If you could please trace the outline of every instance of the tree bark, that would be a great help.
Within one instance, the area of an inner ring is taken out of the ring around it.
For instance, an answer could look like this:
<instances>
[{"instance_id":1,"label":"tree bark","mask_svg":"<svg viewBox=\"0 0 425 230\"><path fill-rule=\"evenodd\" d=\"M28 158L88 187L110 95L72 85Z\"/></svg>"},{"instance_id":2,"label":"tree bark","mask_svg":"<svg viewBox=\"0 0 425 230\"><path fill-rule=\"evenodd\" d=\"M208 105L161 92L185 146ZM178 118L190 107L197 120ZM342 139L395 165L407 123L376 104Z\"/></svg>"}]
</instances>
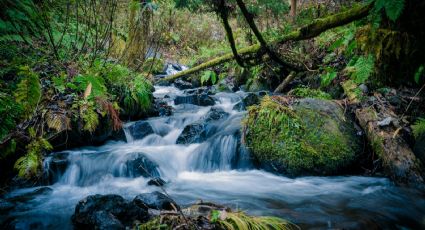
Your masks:
<instances>
[{"instance_id":1,"label":"tree bark","mask_svg":"<svg viewBox=\"0 0 425 230\"><path fill-rule=\"evenodd\" d=\"M293 23L295 23L296 19L297 5L297 1L295 0L291 0L291 8L290 12L291 18Z\"/></svg>"},{"instance_id":2,"label":"tree bark","mask_svg":"<svg viewBox=\"0 0 425 230\"><path fill-rule=\"evenodd\" d=\"M272 43L272 45L280 45L285 43L289 41L297 41L309 39L314 37L327 30L344 25L367 16L373 5L373 3L354 8L341 13L329 16L325 18L315 20L310 24L306 26L300 28L290 33L285 35L278 40ZM234 59L233 53L228 53L221 56L206 62L194 67L165 78L159 81L172 81L179 78L220 64L225 63ZM260 43L237 50L239 55L245 55L254 54L260 51L261 47Z\"/></svg>"}]
</instances>

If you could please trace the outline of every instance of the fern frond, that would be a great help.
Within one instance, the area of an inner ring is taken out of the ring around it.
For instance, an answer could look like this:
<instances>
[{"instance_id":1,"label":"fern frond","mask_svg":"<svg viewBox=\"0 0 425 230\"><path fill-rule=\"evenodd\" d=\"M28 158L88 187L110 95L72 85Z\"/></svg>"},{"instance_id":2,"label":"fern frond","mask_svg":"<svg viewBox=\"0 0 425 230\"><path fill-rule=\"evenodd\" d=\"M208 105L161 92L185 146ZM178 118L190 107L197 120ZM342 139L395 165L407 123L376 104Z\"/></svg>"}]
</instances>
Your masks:
<instances>
[{"instance_id":1,"label":"fern frond","mask_svg":"<svg viewBox=\"0 0 425 230\"><path fill-rule=\"evenodd\" d=\"M39 102L41 98L41 86L38 75L34 72L27 66L23 66L18 74L24 78L19 83L15 92L15 100L23 106L26 117L31 117Z\"/></svg>"},{"instance_id":2,"label":"fern frond","mask_svg":"<svg viewBox=\"0 0 425 230\"><path fill-rule=\"evenodd\" d=\"M42 161L42 157L43 151L50 150L53 148L49 142L45 139L40 137L35 139L27 145L27 154L24 156L19 158L14 164L14 168L18 170L18 177L25 177L29 178L37 175L40 171Z\"/></svg>"},{"instance_id":3,"label":"fern frond","mask_svg":"<svg viewBox=\"0 0 425 230\"><path fill-rule=\"evenodd\" d=\"M71 129L71 122L70 118L65 115L64 113L52 111L50 109L47 113L45 121L46 121L47 125L50 129L53 129L57 131L55 132L60 132Z\"/></svg>"},{"instance_id":4,"label":"fern frond","mask_svg":"<svg viewBox=\"0 0 425 230\"><path fill-rule=\"evenodd\" d=\"M380 10L384 9L386 14L390 20L395 21L399 18L403 11L404 10L405 0L377 0L376 2L375 0L375 5L374 7L376 11L380 11Z\"/></svg>"},{"instance_id":5,"label":"fern frond","mask_svg":"<svg viewBox=\"0 0 425 230\"><path fill-rule=\"evenodd\" d=\"M82 108L80 112L82 120L83 118L84 124L83 129L92 133L95 131L99 123L99 119L98 115L92 106L91 106L82 107Z\"/></svg>"},{"instance_id":6,"label":"fern frond","mask_svg":"<svg viewBox=\"0 0 425 230\"><path fill-rule=\"evenodd\" d=\"M413 133L415 137L415 138L419 138L420 136L425 135L425 118L419 118L413 126L412 124Z\"/></svg>"},{"instance_id":7,"label":"fern frond","mask_svg":"<svg viewBox=\"0 0 425 230\"><path fill-rule=\"evenodd\" d=\"M354 59L351 61L346 69L346 71L350 73L355 83L360 84L364 83L367 81L374 71L374 62L375 64L374 57L371 55L366 56L368 57L361 56L357 58L357 60Z\"/></svg>"}]
</instances>

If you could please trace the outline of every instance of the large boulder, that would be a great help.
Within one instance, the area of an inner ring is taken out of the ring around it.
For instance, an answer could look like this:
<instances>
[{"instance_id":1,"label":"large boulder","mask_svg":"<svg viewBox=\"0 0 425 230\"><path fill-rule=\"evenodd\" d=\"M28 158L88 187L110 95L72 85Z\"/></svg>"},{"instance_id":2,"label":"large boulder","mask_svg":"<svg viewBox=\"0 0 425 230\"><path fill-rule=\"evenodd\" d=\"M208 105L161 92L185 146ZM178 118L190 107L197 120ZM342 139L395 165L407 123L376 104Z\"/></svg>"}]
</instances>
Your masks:
<instances>
[{"instance_id":1,"label":"large boulder","mask_svg":"<svg viewBox=\"0 0 425 230\"><path fill-rule=\"evenodd\" d=\"M179 206L170 198L164 194L156 191L155 192L149 193L145 193L137 195L134 199L133 202L137 205L142 208L148 209L148 208L160 210L174 210L179 209Z\"/></svg>"},{"instance_id":2,"label":"large boulder","mask_svg":"<svg viewBox=\"0 0 425 230\"><path fill-rule=\"evenodd\" d=\"M185 144L200 143L206 140L207 137L205 128L206 124L202 122L197 122L188 125L184 128L182 132L179 136L176 142L178 144Z\"/></svg>"},{"instance_id":3,"label":"large boulder","mask_svg":"<svg viewBox=\"0 0 425 230\"><path fill-rule=\"evenodd\" d=\"M106 195L100 195L98 194L89 196L82 200L76 205L74 214L72 216L72 220L75 226L79 229L125 229L125 226L131 226L135 220L143 222L149 219L149 215L147 209L143 207L136 205L132 202L128 202L121 196L112 194Z\"/></svg>"},{"instance_id":4,"label":"large boulder","mask_svg":"<svg viewBox=\"0 0 425 230\"><path fill-rule=\"evenodd\" d=\"M184 104L192 104L200 106L211 106L215 105L215 100L210 96L206 94L193 94L195 95L177 96L174 100L175 105Z\"/></svg>"},{"instance_id":5,"label":"large boulder","mask_svg":"<svg viewBox=\"0 0 425 230\"><path fill-rule=\"evenodd\" d=\"M185 144L200 143L204 141L214 133L213 126L209 123L227 118L230 115L222 109L216 107L212 107L208 113L200 120L186 126L178 138L176 142L178 144Z\"/></svg>"},{"instance_id":6,"label":"large boulder","mask_svg":"<svg viewBox=\"0 0 425 230\"><path fill-rule=\"evenodd\" d=\"M136 158L127 161L126 164L127 172L127 176L133 177L137 177L141 176L146 177L159 177L160 175L159 170L159 166L154 162L147 157L142 153L136 154Z\"/></svg>"},{"instance_id":7,"label":"large boulder","mask_svg":"<svg viewBox=\"0 0 425 230\"><path fill-rule=\"evenodd\" d=\"M130 134L133 138L134 140L141 139L142 139L147 136L154 133L154 131L151 125L146 121L138 121L132 124L127 128Z\"/></svg>"},{"instance_id":8,"label":"large boulder","mask_svg":"<svg viewBox=\"0 0 425 230\"><path fill-rule=\"evenodd\" d=\"M334 101L310 98L295 100L288 98L275 96L264 98L259 106L250 107L245 123L245 139L253 154L263 168L275 172L294 176L301 175L331 175L344 172L351 165L362 148L360 139L357 135L353 123L349 118L345 117L343 109Z\"/></svg>"}]
</instances>

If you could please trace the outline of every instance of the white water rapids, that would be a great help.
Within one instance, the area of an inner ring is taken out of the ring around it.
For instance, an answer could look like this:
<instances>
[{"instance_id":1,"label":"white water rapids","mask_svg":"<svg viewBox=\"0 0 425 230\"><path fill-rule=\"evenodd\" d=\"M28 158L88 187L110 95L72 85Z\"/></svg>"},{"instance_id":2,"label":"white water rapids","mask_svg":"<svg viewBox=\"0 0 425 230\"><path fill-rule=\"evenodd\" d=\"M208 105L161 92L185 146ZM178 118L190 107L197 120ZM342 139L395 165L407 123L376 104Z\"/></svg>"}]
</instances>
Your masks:
<instances>
[{"instance_id":1,"label":"white water rapids","mask_svg":"<svg viewBox=\"0 0 425 230\"><path fill-rule=\"evenodd\" d=\"M127 142L111 142L99 147L88 147L65 151L66 158L69 163L63 175L57 175L58 180L48 187L53 189L52 193L41 194L30 200L21 202L8 215L0 215L0 222L11 217L19 229L72 229L71 216L78 201L89 195L98 194L118 194L130 200L140 193L161 190L157 187L147 185L148 178L127 176L125 162L134 157L134 153L142 153L158 165L161 178L168 182L164 188L180 206L190 205L200 199L226 205L234 209L242 210L253 215L273 215L288 219L304 228L316 227L320 229L339 228L365 229L376 228L425 228L425 201L423 192L395 186L387 179L357 176L289 178L275 175L253 168L248 153L239 146L239 139L237 135L244 113L232 110L233 106L242 99L243 92L233 93L219 93L213 96L218 103L214 106L224 109L230 116L211 125L210 129L215 135L200 143L185 145L175 143L184 127L203 118L212 106L202 107L188 104L174 105L173 98L185 93L172 86L162 87L157 86L154 95L158 98L167 98L174 111L173 116L150 118L148 121L155 133L135 141L127 131ZM37 188L15 190L6 196L10 198L32 191Z\"/></svg>"}]
</instances>

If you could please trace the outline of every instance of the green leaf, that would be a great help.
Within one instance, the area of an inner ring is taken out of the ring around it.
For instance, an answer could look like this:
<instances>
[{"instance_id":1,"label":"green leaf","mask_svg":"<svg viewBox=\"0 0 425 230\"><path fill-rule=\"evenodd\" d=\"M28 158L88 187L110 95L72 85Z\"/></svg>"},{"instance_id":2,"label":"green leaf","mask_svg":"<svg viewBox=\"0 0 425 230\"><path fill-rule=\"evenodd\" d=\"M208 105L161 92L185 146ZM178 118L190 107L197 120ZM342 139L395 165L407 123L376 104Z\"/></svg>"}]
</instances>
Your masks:
<instances>
[{"instance_id":1,"label":"green leaf","mask_svg":"<svg viewBox=\"0 0 425 230\"><path fill-rule=\"evenodd\" d=\"M335 71L331 71L333 72L328 72L326 73L327 74L321 75L321 85L325 87L326 86L328 86L337 76L337 72Z\"/></svg>"},{"instance_id":2,"label":"green leaf","mask_svg":"<svg viewBox=\"0 0 425 230\"><path fill-rule=\"evenodd\" d=\"M424 65L421 65L418 69L415 74L414 79L417 84L419 84L421 76L423 76L424 70Z\"/></svg>"},{"instance_id":3,"label":"green leaf","mask_svg":"<svg viewBox=\"0 0 425 230\"><path fill-rule=\"evenodd\" d=\"M17 74L23 77L20 83L19 83L15 92L15 96L16 102L20 103L24 109L24 114L25 112L26 117L31 117L39 102L41 97L41 86L38 75L29 68L29 66L21 67L20 72Z\"/></svg>"}]
</instances>

